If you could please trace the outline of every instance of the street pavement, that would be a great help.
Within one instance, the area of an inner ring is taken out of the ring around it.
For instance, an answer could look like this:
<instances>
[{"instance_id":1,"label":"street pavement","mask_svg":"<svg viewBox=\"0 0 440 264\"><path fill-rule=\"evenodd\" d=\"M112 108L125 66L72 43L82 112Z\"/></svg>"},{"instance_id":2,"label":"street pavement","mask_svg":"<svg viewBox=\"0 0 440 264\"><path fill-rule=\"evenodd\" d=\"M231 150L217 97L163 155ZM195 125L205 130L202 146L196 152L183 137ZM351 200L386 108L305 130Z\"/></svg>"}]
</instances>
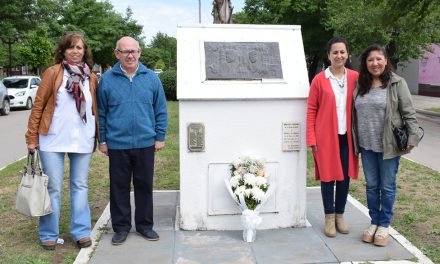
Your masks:
<instances>
[{"instance_id":1,"label":"street pavement","mask_svg":"<svg viewBox=\"0 0 440 264\"><path fill-rule=\"evenodd\" d=\"M424 129L425 133L424 137L417 147L413 149L410 153L404 156L406 158L431 168L440 172L440 163L438 157L440 146L440 113L431 112L425 110L431 108L440 108L440 97L432 97L412 95L415 109L416 108L419 125Z\"/></svg>"},{"instance_id":2,"label":"street pavement","mask_svg":"<svg viewBox=\"0 0 440 264\"><path fill-rule=\"evenodd\" d=\"M0 169L11 163L15 162L23 157L27 154L27 149L24 136L27 128L27 124L29 115L31 111L29 110L12 110L9 115L5 116L0 116Z\"/></svg>"}]
</instances>

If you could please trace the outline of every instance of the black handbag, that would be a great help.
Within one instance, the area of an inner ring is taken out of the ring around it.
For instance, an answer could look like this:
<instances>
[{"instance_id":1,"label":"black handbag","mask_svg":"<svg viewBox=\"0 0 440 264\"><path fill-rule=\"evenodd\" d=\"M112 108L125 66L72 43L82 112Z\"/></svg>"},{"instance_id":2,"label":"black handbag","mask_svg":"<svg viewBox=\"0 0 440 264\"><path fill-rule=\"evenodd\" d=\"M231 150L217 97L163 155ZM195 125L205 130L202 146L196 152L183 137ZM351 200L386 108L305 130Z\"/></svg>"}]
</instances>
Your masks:
<instances>
[{"instance_id":1,"label":"black handbag","mask_svg":"<svg viewBox=\"0 0 440 264\"><path fill-rule=\"evenodd\" d=\"M396 139L397 146L399 150L403 151L407 149L408 141L408 131L405 123L400 127L394 127L393 132Z\"/></svg>"},{"instance_id":2,"label":"black handbag","mask_svg":"<svg viewBox=\"0 0 440 264\"><path fill-rule=\"evenodd\" d=\"M399 150L403 151L407 150L408 142L408 130L406 125L404 121L403 124L401 127L394 127L393 132L396 139L397 146ZM423 138L424 134L424 130L423 128L419 126L419 129L421 129L423 134L420 140Z\"/></svg>"}]
</instances>

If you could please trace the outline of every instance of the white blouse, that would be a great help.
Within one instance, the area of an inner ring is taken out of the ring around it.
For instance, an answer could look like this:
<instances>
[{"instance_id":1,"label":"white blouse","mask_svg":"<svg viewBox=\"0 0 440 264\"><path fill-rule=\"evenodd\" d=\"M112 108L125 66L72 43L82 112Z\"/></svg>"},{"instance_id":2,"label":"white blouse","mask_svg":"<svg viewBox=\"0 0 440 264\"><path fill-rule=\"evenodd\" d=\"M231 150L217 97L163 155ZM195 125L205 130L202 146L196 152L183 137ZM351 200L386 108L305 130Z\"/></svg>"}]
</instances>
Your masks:
<instances>
[{"instance_id":1,"label":"white blouse","mask_svg":"<svg viewBox=\"0 0 440 264\"><path fill-rule=\"evenodd\" d=\"M65 69L62 83L58 91L56 99L56 104L53 118L47 136L39 134L39 146L42 151L59 152L84 153L90 153L93 151L95 136L95 117L92 113L92 99L90 91L89 79L87 78L84 83L84 92L86 103L86 113L87 123L85 124L81 119L79 113L76 108L75 101L72 95L68 93L65 87L69 75Z\"/></svg>"},{"instance_id":2,"label":"white blouse","mask_svg":"<svg viewBox=\"0 0 440 264\"><path fill-rule=\"evenodd\" d=\"M325 71L325 77L329 79L335 96L336 105L336 109L338 120L338 135L343 135L347 132L346 119L346 115L347 81L347 72L344 67L344 75L341 80L336 78L332 73L328 67Z\"/></svg>"}]
</instances>

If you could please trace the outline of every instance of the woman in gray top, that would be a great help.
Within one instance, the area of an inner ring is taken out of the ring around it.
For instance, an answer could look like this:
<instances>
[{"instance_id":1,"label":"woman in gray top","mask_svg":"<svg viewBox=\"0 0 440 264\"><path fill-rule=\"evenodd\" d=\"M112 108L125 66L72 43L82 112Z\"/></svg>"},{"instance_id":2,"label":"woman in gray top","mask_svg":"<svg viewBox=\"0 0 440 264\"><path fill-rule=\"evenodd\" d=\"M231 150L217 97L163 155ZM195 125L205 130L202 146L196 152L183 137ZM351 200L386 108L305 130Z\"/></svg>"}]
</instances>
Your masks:
<instances>
[{"instance_id":1,"label":"woman in gray top","mask_svg":"<svg viewBox=\"0 0 440 264\"><path fill-rule=\"evenodd\" d=\"M386 246L389 238L389 233L388 229L393 215L393 209L396 193L396 176L399 164L400 156L407 153L418 144L423 134L418 125L409 90L404 79L392 72L385 49L378 45L372 45L365 50L361 56L360 73L357 86L354 92L353 125L354 144L356 153L361 153L364 173L366 180L366 186L367 202L371 219L371 225L363 232L363 242L372 243L378 246ZM403 119L406 124L409 136L407 149L402 151L398 148L393 131L393 127L402 127Z\"/></svg>"}]
</instances>

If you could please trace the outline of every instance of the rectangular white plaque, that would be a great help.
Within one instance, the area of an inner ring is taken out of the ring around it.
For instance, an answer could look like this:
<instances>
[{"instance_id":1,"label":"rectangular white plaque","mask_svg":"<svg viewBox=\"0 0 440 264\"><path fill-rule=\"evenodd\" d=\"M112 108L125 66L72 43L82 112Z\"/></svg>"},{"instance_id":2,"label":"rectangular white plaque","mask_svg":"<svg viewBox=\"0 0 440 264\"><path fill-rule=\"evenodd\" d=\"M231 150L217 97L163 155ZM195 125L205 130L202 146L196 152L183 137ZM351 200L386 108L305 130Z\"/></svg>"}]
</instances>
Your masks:
<instances>
[{"instance_id":1,"label":"rectangular white plaque","mask_svg":"<svg viewBox=\"0 0 440 264\"><path fill-rule=\"evenodd\" d=\"M300 123L290 122L286 122L281 125L283 125L282 134L283 132L282 139L283 139L282 144L282 150L286 152L293 151L299 151L300 149Z\"/></svg>"}]
</instances>

